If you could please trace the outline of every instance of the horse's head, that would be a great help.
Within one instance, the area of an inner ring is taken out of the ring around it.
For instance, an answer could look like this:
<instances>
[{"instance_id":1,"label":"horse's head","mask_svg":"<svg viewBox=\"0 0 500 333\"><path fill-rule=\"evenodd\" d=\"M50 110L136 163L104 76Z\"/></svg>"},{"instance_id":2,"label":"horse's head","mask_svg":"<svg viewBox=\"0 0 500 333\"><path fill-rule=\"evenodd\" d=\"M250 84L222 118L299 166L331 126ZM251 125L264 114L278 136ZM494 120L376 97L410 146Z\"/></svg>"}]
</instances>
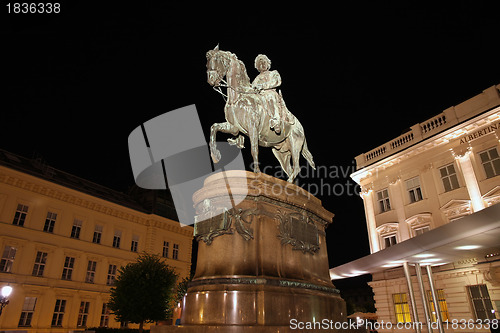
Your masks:
<instances>
[{"instance_id":1,"label":"horse's head","mask_svg":"<svg viewBox=\"0 0 500 333\"><path fill-rule=\"evenodd\" d=\"M212 86L218 86L223 78L227 74L230 64L230 60L227 52L220 51L218 45L212 50L210 50L206 53L207 61L207 79L208 83Z\"/></svg>"}]
</instances>

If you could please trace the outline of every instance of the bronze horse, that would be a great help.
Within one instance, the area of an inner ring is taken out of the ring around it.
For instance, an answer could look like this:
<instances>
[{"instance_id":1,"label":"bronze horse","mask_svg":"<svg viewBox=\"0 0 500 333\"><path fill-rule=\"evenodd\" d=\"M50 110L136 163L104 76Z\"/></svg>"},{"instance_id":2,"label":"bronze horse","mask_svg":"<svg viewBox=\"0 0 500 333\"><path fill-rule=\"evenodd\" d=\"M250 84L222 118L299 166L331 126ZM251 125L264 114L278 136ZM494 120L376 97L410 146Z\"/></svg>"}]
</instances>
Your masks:
<instances>
[{"instance_id":1,"label":"bronze horse","mask_svg":"<svg viewBox=\"0 0 500 333\"><path fill-rule=\"evenodd\" d=\"M228 140L231 144L235 144L242 149L244 138L240 133L246 134L250 138L251 152L254 163L254 172L260 172L258 161L258 146L271 147L282 168L288 176L288 182L293 182L300 170L299 159L301 153L311 166L315 168L312 155L308 149L303 128L300 122L286 109L288 119L279 135L272 130L269 123L271 118L266 109L266 104L261 94L252 87L244 64L231 52L219 50L218 46L207 52L207 82L215 88L220 87L227 87L227 98L224 110L226 122L211 125L210 142L210 150L213 161L217 163L221 157L220 152L216 146L216 132L221 132L231 134L237 138ZM287 108L280 94L282 107Z\"/></svg>"}]
</instances>

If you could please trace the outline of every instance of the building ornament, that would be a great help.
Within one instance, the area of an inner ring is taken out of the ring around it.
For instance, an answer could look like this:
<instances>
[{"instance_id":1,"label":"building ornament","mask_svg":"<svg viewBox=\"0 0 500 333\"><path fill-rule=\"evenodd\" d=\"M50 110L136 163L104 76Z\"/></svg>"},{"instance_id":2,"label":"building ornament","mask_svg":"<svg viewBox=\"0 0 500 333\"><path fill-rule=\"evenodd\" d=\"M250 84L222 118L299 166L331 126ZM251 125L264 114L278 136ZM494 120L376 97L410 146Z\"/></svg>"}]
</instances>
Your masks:
<instances>
[{"instance_id":1,"label":"building ornament","mask_svg":"<svg viewBox=\"0 0 500 333\"><path fill-rule=\"evenodd\" d=\"M486 204L488 207L500 202L500 186L497 186L483 195L483 199Z\"/></svg>"},{"instance_id":2,"label":"building ornament","mask_svg":"<svg viewBox=\"0 0 500 333\"><path fill-rule=\"evenodd\" d=\"M500 286L500 267L492 267L487 270L484 270L483 272L485 280L489 282L493 285L496 286Z\"/></svg>"},{"instance_id":3,"label":"building ornament","mask_svg":"<svg viewBox=\"0 0 500 333\"><path fill-rule=\"evenodd\" d=\"M472 213L471 208L471 204L470 200L459 200L453 199L455 200L451 200L440 208L443 213L449 221L461 217L468 215Z\"/></svg>"},{"instance_id":4,"label":"building ornament","mask_svg":"<svg viewBox=\"0 0 500 333\"><path fill-rule=\"evenodd\" d=\"M368 195L371 192L373 191L373 183L371 183L361 186L361 190L360 193L363 198L364 195Z\"/></svg>"},{"instance_id":5,"label":"building ornament","mask_svg":"<svg viewBox=\"0 0 500 333\"><path fill-rule=\"evenodd\" d=\"M377 231L381 236L393 233L397 233L398 229L398 223L386 223L382 225L378 227L377 226Z\"/></svg>"},{"instance_id":6,"label":"building ornament","mask_svg":"<svg viewBox=\"0 0 500 333\"><path fill-rule=\"evenodd\" d=\"M432 221L432 214L428 213L425 213L421 214L417 214L407 219L406 218L406 223L412 228L429 225Z\"/></svg>"},{"instance_id":7,"label":"building ornament","mask_svg":"<svg viewBox=\"0 0 500 333\"><path fill-rule=\"evenodd\" d=\"M396 185L401 179L401 177L400 176L396 176L392 178L389 181L389 185Z\"/></svg>"},{"instance_id":8,"label":"building ornament","mask_svg":"<svg viewBox=\"0 0 500 333\"><path fill-rule=\"evenodd\" d=\"M426 163L428 164L424 164L420 169L420 172L423 173L424 173L434 168L433 163Z\"/></svg>"},{"instance_id":9,"label":"building ornament","mask_svg":"<svg viewBox=\"0 0 500 333\"><path fill-rule=\"evenodd\" d=\"M472 148L471 146L467 146L465 147L457 147L451 150L452 154L454 157L454 158L458 160L466 158L472 153Z\"/></svg>"}]
</instances>

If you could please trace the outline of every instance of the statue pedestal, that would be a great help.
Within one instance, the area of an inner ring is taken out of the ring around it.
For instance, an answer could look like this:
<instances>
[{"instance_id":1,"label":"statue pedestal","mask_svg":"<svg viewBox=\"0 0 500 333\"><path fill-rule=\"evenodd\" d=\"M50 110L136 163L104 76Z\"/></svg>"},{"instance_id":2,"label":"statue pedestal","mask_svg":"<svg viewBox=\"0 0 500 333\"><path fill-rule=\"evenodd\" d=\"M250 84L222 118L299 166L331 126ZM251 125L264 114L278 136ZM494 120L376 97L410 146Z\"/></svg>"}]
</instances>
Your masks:
<instances>
[{"instance_id":1,"label":"statue pedestal","mask_svg":"<svg viewBox=\"0 0 500 333\"><path fill-rule=\"evenodd\" d=\"M193 198L197 213L195 235L199 243L196 273L184 299L180 326L153 326L151 333L170 332L284 332L309 331L299 329L304 325L316 323L314 328L334 332L341 331L332 328L346 322L346 311L344 302L330 280L325 235L325 230L334 215L321 207L321 201L300 187L267 175L241 171L228 171L212 175L205 180L203 188L196 192ZM234 208L228 209L232 202L239 202Z\"/></svg>"}]
</instances>

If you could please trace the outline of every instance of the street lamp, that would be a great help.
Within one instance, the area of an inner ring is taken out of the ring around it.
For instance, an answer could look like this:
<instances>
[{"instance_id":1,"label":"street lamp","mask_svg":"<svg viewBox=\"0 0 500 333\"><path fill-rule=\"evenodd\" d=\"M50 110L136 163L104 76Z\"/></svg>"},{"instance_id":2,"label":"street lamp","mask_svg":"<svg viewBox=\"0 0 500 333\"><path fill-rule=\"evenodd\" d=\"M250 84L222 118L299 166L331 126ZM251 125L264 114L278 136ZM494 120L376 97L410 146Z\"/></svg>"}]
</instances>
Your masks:
<instances>
[{"instance_id":1,"label":"street lamp","mask_svg":"<svg viewBox=\"0 0 500 333\"><path fill-rule=\"evenodd\" d=\"M8 286L4 286L1 290L0 303L0 316L1 314L3 309L9 302L8 298L10 295L13 289L11 286L7 285Z\"/></svg>"}]
</instances>

